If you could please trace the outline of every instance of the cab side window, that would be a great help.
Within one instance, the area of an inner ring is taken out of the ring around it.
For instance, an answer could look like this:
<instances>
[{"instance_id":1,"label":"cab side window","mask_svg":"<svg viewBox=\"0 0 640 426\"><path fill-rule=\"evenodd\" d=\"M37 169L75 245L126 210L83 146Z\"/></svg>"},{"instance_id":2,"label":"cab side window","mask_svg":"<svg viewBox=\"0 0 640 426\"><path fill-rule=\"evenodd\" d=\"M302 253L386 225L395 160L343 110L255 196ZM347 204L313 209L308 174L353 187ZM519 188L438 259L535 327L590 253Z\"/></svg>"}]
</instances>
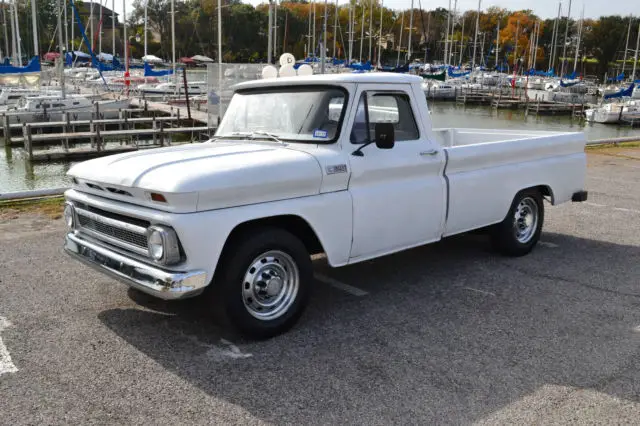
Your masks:
<instances>
[{"instance_id":1,"label":"cab side window","mask_svg":"<svg viewBox=\"0 0 640 426\"><path fill-rule=\"evenodd\" d=\"M392 123L395 130L395 142L416 140L419 139L419 133L408 95L401 93L393 93L367 92L362 95L358 105L351 135L351 142L354 144L361 144L370 141L375 132L375 125L378 123Z\"/></svg>"}]
</instances>

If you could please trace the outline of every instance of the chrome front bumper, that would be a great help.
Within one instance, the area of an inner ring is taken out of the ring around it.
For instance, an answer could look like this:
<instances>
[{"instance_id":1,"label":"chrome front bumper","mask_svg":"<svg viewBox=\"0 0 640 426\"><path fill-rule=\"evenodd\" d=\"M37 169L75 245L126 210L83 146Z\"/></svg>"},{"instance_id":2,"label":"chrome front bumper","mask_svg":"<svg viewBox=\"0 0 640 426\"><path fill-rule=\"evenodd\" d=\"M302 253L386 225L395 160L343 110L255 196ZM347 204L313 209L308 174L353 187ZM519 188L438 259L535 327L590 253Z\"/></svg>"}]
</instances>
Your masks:
<instances>
[{"instance_id":1,"label":"chrome front bumper","mask_svg":"<svg viewBox=\"0 0 640 426\"><path fill-rule=\"evenodd\" d=\"M72 233L67 233L65 240L65 251L73 257L94 268L121 281L130 286L150 295L166 300L190 297L200 294L207 285L206 273L200 270L184 272L169 272L122 255L112 250L83 239Z\"/></svg>"}]
</instances>

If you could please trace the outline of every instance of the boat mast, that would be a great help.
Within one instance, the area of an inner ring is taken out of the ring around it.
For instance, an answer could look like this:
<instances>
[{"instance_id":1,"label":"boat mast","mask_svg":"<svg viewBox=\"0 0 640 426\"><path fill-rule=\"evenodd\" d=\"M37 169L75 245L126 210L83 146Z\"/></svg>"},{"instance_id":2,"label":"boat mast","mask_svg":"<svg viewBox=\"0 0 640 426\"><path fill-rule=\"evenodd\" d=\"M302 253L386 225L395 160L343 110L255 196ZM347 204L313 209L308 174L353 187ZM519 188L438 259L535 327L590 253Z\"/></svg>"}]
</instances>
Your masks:
<instances>
[{"instance_id":1,"label":"boat mast","mask_svg":"<svg viewBox=\"0 0 640 426\"><path fill-rule=\"evenodd\" d=\"M64 13L63 17L65 34L64 33L65 39L64 47L65 45L65 51L68 51L69 45L68 28L67 7L66 2L63 0L63 13Z\"/></svg>"},{"instance_id":2,"label":"boat mast","mask_svg":"<svg viewBox=\"0 0 640 426\"><path fill-rule=\"evenodd\" d=\"M535 70L536 66L537 60L537 55L539 43L539 39L541 27L541 21L538 21L538 25L537 30L535 37L535 44L533 56L533 67Z\"/></svg>"},{"instance_id":3,"label":"boat mast","mask_svg":"<svg viewBox=\"0 0 640 426\"><path fill-rule=\"evenodd\" d=\"M359 54L359 62L362 63L363 46L364 36L365 15L365 7L364 2L361 1L362 5L361 7L362 13L362 19L360 23L361 25L360 49Z\"/></svg>"},{"instance_id":4,"label":"boat mast","mask_svg":"<svg viewBox=\"0 0 640 426\"><path fill-rule=\"evenodd\" d=\"M369 24L369 45L368 60L369 62L373 62L372 57L372 42L373 38L372 33L373 10L373 1L370 1L370 5Z\"/></svg>"},{"instance_id":5,"label":"boat mast","mask_svg":"<svg viewBox=\"0 0 640 426\"><path fill-rule=\"evenodd\" d=\"M460 48L459 63L460 67L462 65L463 53L463 45L464 35L465 21L463 16L462 23L462 29L461 33Z\"/></svg>"},{"instance_id":6,"label":"boat mast","mask_svg":"<svg viewBox=\"0 0 640 426\"><path fill-rule=\"evenodd\" d=\"M500 32L500 18L498 18L497 27L496 47L496 54L495 65L497 69L499 61Z\"/></svg>"},{"instance_id":7,"label":"boat mast","mask_svg":"<svg viewBox=\"0 0 640 426\"><path fill-rule=\"evenodd\" d=\"M5 0L2 0L2 13L4 32L4 42L5 50L4 54L6 58L9 56L9 41L7 25L6 14L5 4Z\"/></svg>"},{"instance_id":8,"label":"boat mast","mask_svg":"<svg viewBox=\"0 0 640 426\"><path fill-rule=\"evenodd\" d=\"M272 6L273 0L269 0L268 5L268 23L267 44L268 42L267 51L267 63L270 64L272 63L272 38L273 34L272 29Z\"/></svg>"},{"instance_id":9,"label":"boat mast","mask_svg":"<svg viewBox=\"0 0 640 426\"><path fill-rule=\"evenodd\" d=\"M481 0L479 0L478 3L478 7L476 17L475 27L474 40L473 54L472 61L472 72L475 68L475 63L478 38L479 24L479 18L481 6Z\"/></svg>"},{"instance_id":10,"label":"boat mast","mask_svg":"<svg viewBox=\"0 0 640 426\"><path fill-rule=\"evenodd\" d=\"M99 54L102 55L102 31L103 17L103 13L102 0L100 0L100 13L99 18L100 16L98 27L98 39L99 41L98 46Z\"/></svg>"},{"instance_id":11,"label":"boat mast","mask_svg":"<svg viewBox=\"0 0 640 426\"><path fill-rule=\"evenodd\" d=\"M515 41L514 46L515 44L514 53L513 65L514 71L514 76L517 71L517 58L518 42L519 24L519 20L517 20L517 23L515 37Z\"/></svg>"},{"instance_id":12,"label":"boat mast","mask_svg":"<svg viewBox=\"0 0 640 426\"><path fill-rule=\"evenodd\" d=\"M554 23L554 27L552 36L551 57L549 64L549 71L554 68L556 52L557 48L557 39L560 14L561 14L561 7L562 3L559 0L558 12L557 17Z\"/></svg>"},{"instance_id":13,"label":"boat mast","mask_svg":"<svg viewBox=\"0 0 640 426\"><path fill-rule=\"evenodd\" d=\"M274 58L277 57L277 46L278 24L277 14L278 8L278 0L274 0L274 7L273 26L272 24L273 30L273 45L272 49Z\"/></svg>"},{"instance_id":14,"label":"boat mast","mask_svg":"<svg viewBox=\"0 0 640 426\"><path fill-rule=\"evenodd\" d=\"M458 0L454 0L454 4L453 15L451 23L451 36L449 46L449 54L448 63L451 64L452 62L453 55L453 51L455 47L454 39L455 25L456 12L457 8L457 4Z\"/></svg>"},{"instance_id":15,"label":"boat mast","mask_svg":"<svg viewBox=\"0 0 640 426\"><path fill-rule=\"evenodd\" d=\"M576 49L575 54L573 71L575 74L577 67L579 53L582 34L584 18L584 4L583 7L581 15L581 19L579 23L578 30L578 37L576 45Z\"/></svg>"},{"instance_id":16,"label":"boat mast","mask_svg":"<svg viewBox=\"0 0 640 426\"><path fill-rule=\"evenodd\" d=\"M325 73L326 57L327 29L327 24L328 14L327 16L328 7L327 0L325 0L324 8L323 29L323 40L321 54L321 73L323 74Z\"/></svg>"},{"instance_id":17,"label":"boat mast","mask_svg":"<svg viewBox=\"0 0 640 426\"><path fill-rule=\"evenodd\" d=\"M396 66L397 67L399 66L400 56L401 45L402 35L404 24L404 11L402 11L401 18L401 24L399 34L398 47L398 52Z\"/></svg>"},{"instance_id":18,"label":"boat mast","mask_svg":"<svg viewBox=\"0 0 640 426\"><path fill-rule=\"evenodd\" d=\"M449 3L447 17L447 23L445 35L445 44L443 61L444 65L447 65L448 51L449 45L448 47L449 32L451 17L451 0L449 0Z\"/></svg>"},{"instance_id":19,"label":"boat mast","mask_svg":"<svg viewBox=\"0 0 640 426\"><path fill-rule=\"evenodd\" d=\"M93 52L94 50L94 44L93 23L93 0L90 0L89 6L90 5L89 26L90 46L91 51Z\"/></svg>"},{"instance_id":20,"label":"boat mast","mask_svg":"<svg viewBox=\"0 0 640 426\"><path fill-rule=\"evenodd\" d=\"M308 33L306 37L307 38L306 49L306 57L310 57L311 34L311 30L312 12L311 5L310 3L308 4L309 8L308 27Z\"/></svg>"},{"instance_id":21,"label":"boat mast","mask_svg":"<svg viewBox=\"0 0 640 426\"><path fill-rule=\"evenodd\" d=\"M566 49L567 45L568 33L570 22L569 23L571 8L572 0L569 0L568 10L567 17L567 21L565 29L564 41L563 52L563 57L560 76L562 77L564 73L566 60Z\"/></svg>"},{"instance_id":22,"label":"boat mast","mask_svg":"<svg viewBox=\"0 0 640 426\"><path fill-rule=\"evenodd\" d=\"M349 37L348 41L349 45L348 50L348 65L350 65L352 61L353 39L353 6L351 2L349 2L348 10L349 14L349 32L348 30Z\"/></svg>"},{"instance_id":23,"label":"boat mast","mask_svg":"<svg viewBox=\"0 0 640 426\"><path fill-rule=\"evenodd\" d=\"M144 13L144 56L146 57L148 53L147 48L147 31L148 11L148 0L145 0Z\"/></svg>"},{"instance_id":24,"label":"boat mast","mask_svg":"<svg viewBox=\"0 0 640 426\"><path fill-rule=\"evenodd\" d=\"M638 30L636 44L636 48L635 52L634 61L632 72L632 78L631 76L632 81L635 81L636 77L636 68L637 66L640 47L640 23L639 21Z\"/></svg>"},{"instance_id":25,"label":"boat mast","mask_svg":"<svg viewBox=\"0 0 640 426\"><path fill-rule=\"evenodd\" d=\"M176 62L175 39L175 1L171 0L171 25L172 47L172 65L174 85L174 94L178 93L177 92L177 85ZM125 27L126 29L126 24Z\"/></svg>"},{"instance_id":26,"label":"boat mast","mask_svg":"<svg viewBox=\"0 0 640 426\"><path fill-rule=\"evenodd\" d=\"M31 0L32 23L33 38L34 50L34 56L39 57L38 35L37 28L37 16L36 9L35 0Z\"/></svg>"},{"instance_id":27,"label":"boat mast","mask_svg":"<svg viewBox=\"0 0 640 426\"><path fill-rule=\"evenodd\" d=\"M632 15L629 15L628 31L627 32L625 47L623 56L622 73L624 73L626 64L628 48L629 41L631 28L632 20Z\"/></svg>"},{"instance_id":28,"label":"boat mast","mask_svg":"<svg viewBox=\"0 0 640 426\"><path fill-rule=\"evenodd\" d=\"M408 39L407 50L407 62L411 62L411 58L412 37L413 23L414 1L414 0L411 0L410 18L409 25Z\"/></svg>"},{"instance_id":29,"label":"boat mast","mask_svg":"<svg viewBox=\"0 0 640 426\"><path fill-rule=\"evenodd\" d=\"M312 3L313 13L312 34L312 46L313 58L315 59L316 55L315 54L316 43L315 39L316 35L316 22L317 18L316 11L316 4L314 0Z\"/></svg>"},{"instance_id":30,"label":"boat mast","mask_svg":"<svg viewBox=\"0 0 640 426\"><path fill-rule=\"evenodd\" d=\"M381 60L381 55L382 47L381 43L382 37L383 12L384 7L383 6L383 0L381 0L380 9L380 23L379 30L378 45L377 47L378 51L377 66L380 66Z\"/></svg>"},{"instance_id":31,"label":"boat mast","mask_svg":"<svg viewBox=\"0 0 640 426\"><path fill-rule=\"evenodd\" d=\"M58 60L59 72L59 78L61 90L61 95L64 100L66 97L65 87L64 72L64 48L63 41L62 18L62 9L64 6L64 0L58 0L57 4L58 4L57 16L58 36L59 50L60 56Z\"/></svg>"},{"instance_id":32,"label":"boat mast","mask_svg":"<svg viewBox=\"0 0 640 426\"><path fill-rule=\"evenodd\" d=\"M22 66L22 60L21 41L19 25L18 12L18 5L17 0L14 5L14 14L15 24L16 38L18 57L18 61L17 66Z\"/></svg>"},{"instance_id":33,"label":"boat mast","mask_svg":"<svg viewBox=\"0 0 640 426\"><path fill-rule=\"evenodd\" d=\"M332 53L333 58L336 58L336 46L338 22L338 15L339 11L338 4L338 0L336 0L335 9L334 23L333 28L334 28L333 37L333 55Z\"/></svg>"}]
</instances>

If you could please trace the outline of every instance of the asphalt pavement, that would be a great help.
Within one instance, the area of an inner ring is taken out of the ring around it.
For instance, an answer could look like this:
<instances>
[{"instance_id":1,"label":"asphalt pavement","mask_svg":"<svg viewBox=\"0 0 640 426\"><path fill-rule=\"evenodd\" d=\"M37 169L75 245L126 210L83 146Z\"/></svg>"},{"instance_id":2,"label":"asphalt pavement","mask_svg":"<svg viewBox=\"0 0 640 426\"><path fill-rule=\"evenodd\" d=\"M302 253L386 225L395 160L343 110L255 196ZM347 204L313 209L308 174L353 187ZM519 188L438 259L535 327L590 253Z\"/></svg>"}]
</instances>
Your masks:
<instances>
[{"instance_id":1,"label":"asphalt pavement","mask_svg":"<svg viewBox=\"0 0 640 426\"><path fill-rule=\"evenodd\" d=\"M264 424L568 424L640 424L640 150L620 150L613 155L589 154L588 174L589 202L547 208L542 242L528 257L507 259L493 252L485 236L472 234L349 267L330 270L321 258L315 261L318 280L310 306L299 324L288 333L267 341L247 341L238 336L198 301L165 302L141 295L69 258L62 252L63 222L27 214L0 222L0 424Z\"/></svg>"}]
</instances>

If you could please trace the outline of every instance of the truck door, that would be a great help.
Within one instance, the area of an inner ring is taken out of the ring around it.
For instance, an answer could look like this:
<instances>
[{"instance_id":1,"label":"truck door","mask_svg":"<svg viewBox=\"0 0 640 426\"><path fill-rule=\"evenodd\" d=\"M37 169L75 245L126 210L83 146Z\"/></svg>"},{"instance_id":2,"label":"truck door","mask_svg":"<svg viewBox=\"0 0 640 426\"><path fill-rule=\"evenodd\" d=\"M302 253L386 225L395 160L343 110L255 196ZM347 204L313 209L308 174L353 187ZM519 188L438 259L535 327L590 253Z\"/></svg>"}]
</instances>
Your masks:
<instances>
[{"instance_id":1,"label":"truck door","mask_svg":"<svg viewBox=\"0 0 640 426\"><path fill-rule=\"evenodd\" d=\"M379 149L373 144L362 149L363 156L349 155L351 174L349 188L353 202L353 231L350 263L434 241L440 239L445 220L446 200L446 185L443 174L445 159L443 150L433 141L429 141L409 84L390 85L392 90L379 90L380 85L359 85L356 94L356 108L351 110L351 116L345 127L350 131L345 137L344 145L350 154L362 144L375 137L375 123L390 122L394 124L395 146L391 149L385 150Z\"/></svg>"}]
</instances>

